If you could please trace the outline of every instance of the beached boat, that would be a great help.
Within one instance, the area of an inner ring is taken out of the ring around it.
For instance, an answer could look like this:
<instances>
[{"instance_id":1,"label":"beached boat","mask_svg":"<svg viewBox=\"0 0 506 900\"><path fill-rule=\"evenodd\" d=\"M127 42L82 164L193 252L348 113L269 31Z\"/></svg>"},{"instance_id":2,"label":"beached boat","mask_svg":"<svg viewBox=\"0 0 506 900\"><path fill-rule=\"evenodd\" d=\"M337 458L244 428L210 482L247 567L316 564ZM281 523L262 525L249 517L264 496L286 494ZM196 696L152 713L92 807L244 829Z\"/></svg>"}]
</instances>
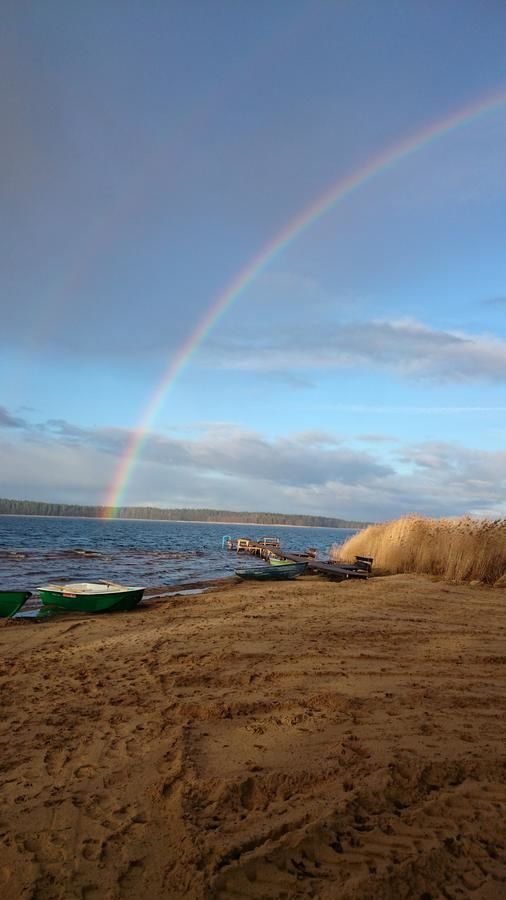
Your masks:
<instances>
[{"instance_id":1,"label":"beached boat","mask_svg":"<svg viewBox=\"0 0 506 900\"><path fill-rule=\"evenodd\" d=\"M269 556L268 563L272 566L281 566L294 565L293 561L289 559L280 558L275 556Z\"/></svg>"},{"instance_id":2,"label":"beached boat","mask_svg":"<svg viewBox=\"0 0 506 900\"><path fill-rule=\"evenodd\" d=\"M274 566L257 566L245 569L235 570L235 574L243 579L268 580L278 580L291 579L303 574L306 567L306 563L289 563L288 565Z\"/></svg>"},{"instance_id":3,"label":"beached boat","mask_svg":"<svg viewBox=\"0 0 506 900\"><path fill-rule=\"evenodd\" d=\"M131 587L110 582L77 582L64 584L49 584L38 588L39 593L43 606L70 611L91 612L110 612L131 610L141 601L145 588Z\"/></svg>"},{"instance_id":4,"label":"beached boat","mask_svg":"<svg viewBox=\"0 0 506 900\"><path fill-rule=\"evenodd\" d=\"M0 591L0 618L7 618L15 615L31 595L31 591L14 590L12 591Z\"/></svg>"}]
</instances>

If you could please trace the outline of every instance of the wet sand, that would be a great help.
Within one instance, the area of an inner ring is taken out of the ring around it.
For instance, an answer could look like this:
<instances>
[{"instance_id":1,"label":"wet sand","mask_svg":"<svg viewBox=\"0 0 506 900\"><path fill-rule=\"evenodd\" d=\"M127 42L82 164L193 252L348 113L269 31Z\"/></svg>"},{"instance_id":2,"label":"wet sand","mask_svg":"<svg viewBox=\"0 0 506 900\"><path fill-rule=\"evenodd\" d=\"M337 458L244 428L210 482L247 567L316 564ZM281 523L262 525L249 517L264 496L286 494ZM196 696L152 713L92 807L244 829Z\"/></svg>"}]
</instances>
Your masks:
<instances>
[{"instance_id":1,"label":"wet sand","mask_svg":"<svg viewBox=\"0 0 506 900\"><path fill-rule=\"evenodd\" d=\"M168 598L131 613L102 616L67 615L47 621L3 622L0 626L1 723L0 728L0 896L13 900L128 898L351 898L503 898L506 894L506 593L497 589L446 584L410 575L335 584L312 576L288 584L233 584L206 594Z\"/></svg>"}]
</instances>

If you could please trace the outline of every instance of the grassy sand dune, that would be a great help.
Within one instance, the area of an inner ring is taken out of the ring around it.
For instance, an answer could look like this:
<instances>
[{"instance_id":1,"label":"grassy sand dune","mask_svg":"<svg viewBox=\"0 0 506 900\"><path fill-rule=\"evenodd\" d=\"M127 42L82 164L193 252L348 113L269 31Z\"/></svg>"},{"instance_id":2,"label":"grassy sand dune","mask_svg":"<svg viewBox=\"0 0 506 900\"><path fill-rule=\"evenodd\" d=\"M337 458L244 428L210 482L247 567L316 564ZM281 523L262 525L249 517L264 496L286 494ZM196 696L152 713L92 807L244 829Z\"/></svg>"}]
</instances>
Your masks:
<instances>
[{"instance_id":1,"label":"grassy sand dune","mask_svg":"<svg viewBox=\"0 0 506 900\"><path fill-rule=\"evenodd\" d=\"M353 561L356 555L373 556L375 566L392 574L409 573L432 575L459 582L476 580L488 584L495 584L506 572L506 520L474 520L469 517L438 519L412 515L387 523L370 526L352 537L344 545L333 547L332 558L344 561Z\"/></svg>"}]
</instances>

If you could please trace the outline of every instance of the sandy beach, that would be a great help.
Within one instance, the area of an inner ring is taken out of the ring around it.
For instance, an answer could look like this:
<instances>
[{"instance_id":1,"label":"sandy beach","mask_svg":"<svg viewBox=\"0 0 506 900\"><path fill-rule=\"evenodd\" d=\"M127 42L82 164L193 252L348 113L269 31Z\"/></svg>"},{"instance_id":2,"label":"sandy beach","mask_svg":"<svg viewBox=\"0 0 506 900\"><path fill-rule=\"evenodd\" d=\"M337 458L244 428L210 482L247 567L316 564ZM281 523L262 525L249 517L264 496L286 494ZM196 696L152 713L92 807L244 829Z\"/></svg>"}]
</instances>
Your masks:
<instances>
[{"instance_id":1,"label":"sandy beach","mask_svg":"<svg viewBox=\"0 0 506 900\"><path fill-rule=\"evenodd\" d=\"M0 771L0 895L11 900L98 900L118 898L345 898L503 898L506 893L506 592L493 588L450 584L418 576L400 575L338 584L310 576L289 584L230 584L202 595L172 597L129 613L106 616L65 615L48 621L5 621L0 627L1 738Z\"/></svg>"}]
</instances>

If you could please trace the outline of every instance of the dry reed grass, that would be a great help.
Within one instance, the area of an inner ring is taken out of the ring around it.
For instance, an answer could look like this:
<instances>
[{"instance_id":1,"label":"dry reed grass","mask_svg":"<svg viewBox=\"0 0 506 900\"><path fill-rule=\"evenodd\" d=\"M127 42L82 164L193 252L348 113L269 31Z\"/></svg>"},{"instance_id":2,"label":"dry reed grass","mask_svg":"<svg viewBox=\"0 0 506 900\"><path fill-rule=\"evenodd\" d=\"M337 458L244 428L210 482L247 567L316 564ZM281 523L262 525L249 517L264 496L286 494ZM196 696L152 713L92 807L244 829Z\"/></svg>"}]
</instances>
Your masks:
<instances>
[{"instance_id":1,"label":"dry reed grass","mask_svg":"<svg viewBox=\"0 0 506 900\"><path fill-rule=\"evenodd\" d=\"M367 527L340 546L335 545L331 551L331 558L353 563L355 555L374 557L374 567L390 573L412 573L433 575L452 581L478 581L492 585L506 573L506 520L476 520L469 517L438 519L410 515L397 520Z\"/></svg>"}]
</instances>

